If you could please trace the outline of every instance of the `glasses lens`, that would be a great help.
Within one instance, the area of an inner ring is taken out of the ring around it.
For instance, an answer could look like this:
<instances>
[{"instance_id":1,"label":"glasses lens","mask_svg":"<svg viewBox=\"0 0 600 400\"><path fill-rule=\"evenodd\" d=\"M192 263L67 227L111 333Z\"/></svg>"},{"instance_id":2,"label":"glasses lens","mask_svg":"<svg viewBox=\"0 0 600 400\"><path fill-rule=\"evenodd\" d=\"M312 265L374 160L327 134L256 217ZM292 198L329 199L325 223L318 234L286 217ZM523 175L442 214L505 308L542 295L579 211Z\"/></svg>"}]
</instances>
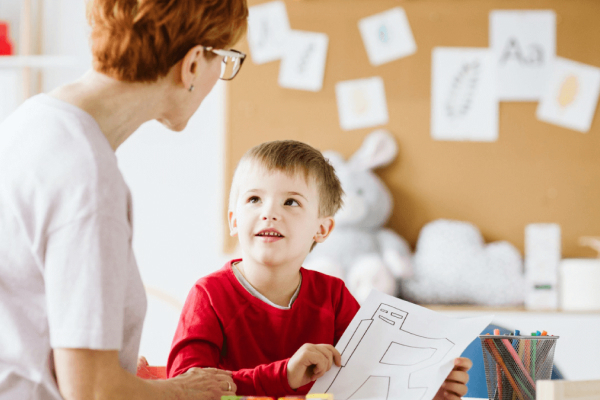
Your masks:
<instances>
[{"instance_id":1,"label":"glasses lens","mask_svg":"<svg viewBox=\"0 0 600 400\"><path fill-rule=\"evenodd\" d=\"M241 61L239 57L235 57L225 56L222 63L221 68L221 74L220 79L229 80L233 79L239 70L240 69Z\"/></svg>"}]
</instances>

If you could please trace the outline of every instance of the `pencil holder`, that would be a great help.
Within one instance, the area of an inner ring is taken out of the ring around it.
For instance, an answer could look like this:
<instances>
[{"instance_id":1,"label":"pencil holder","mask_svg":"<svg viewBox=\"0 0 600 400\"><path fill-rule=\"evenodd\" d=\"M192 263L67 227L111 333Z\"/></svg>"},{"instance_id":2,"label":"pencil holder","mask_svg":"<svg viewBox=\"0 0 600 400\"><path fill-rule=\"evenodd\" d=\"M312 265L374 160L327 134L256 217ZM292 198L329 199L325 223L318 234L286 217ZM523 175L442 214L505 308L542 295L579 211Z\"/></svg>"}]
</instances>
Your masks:
<instances>
[{"instance_id":1,"label":"pencil holder","mask_svg":"<svg viewBox=\"0 0 600 400\"><path fill-rule=\"evenodd\" d=\"M552 372L554 353L558 336L503 336L481 335L481 339L488 394L489 400L536 400L536 380L550 380Z\"/></svg>"}]
</instances>

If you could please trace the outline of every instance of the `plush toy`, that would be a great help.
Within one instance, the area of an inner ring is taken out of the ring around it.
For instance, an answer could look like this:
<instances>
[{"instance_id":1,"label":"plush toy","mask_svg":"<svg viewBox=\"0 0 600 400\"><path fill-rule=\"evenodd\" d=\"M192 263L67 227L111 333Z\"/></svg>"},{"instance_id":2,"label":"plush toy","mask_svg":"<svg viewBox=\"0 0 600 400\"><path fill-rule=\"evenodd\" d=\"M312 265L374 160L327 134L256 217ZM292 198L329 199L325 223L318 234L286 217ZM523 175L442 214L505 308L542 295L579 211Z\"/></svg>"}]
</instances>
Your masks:
<instances>
[{"instance_id":1,"label":"plush toy","mask_svg":"<svg viewBox=\"0 0 600 400\"><path fill-rule=\"evenodd\" d=\"M466 222L447 220L437 220L426 225L421 231L413 261L414 270L412 279L402 280L402 298L422 304L439 304L444 303L463 304L467 303L491 306L508 305L517 305L523 303L525 290L525 281L521 254L514 246L505 241L486 244L478 228Z\"/></svg>"},{"instance_id":2,"label":"plush toy","mask_svg":"<svg viewBox=\"0 0 600 400\"><path fill-rule=\"evenodd\" d=\"M323 153L334 167L345 194L343 207L335 216L336 225L329 238L323 243L316 246L305 261L305 267L342 278L351 292L359 302L365 299L372 288L391 295L397 295L399 284L398 280L411 274L411 251L406 241L392 230L383 227L391 215L393 202L391 193L373 170L391 163L397 155L397 147L393 136L386 131L378 130L368 135L359 150L346 162L338 152L328 151Z\"/></svg>"}]
</instances>

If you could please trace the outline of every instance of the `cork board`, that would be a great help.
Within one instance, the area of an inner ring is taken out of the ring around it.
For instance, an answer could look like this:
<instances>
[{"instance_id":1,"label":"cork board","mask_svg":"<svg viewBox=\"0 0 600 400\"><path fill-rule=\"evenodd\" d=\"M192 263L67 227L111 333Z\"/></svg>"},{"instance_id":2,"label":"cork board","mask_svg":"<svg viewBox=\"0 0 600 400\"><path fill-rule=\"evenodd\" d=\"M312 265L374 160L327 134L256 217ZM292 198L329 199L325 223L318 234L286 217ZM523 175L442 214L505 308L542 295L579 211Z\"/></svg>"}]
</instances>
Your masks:
<instances>
[{"instance_id":1,"label":"cork board","mask_svg":"<svg viewBox=\"0 0 600 400\"><path fill-rule=\"evenodd\" d=\"M600 1L592 0L285 0L292 29L323 32L330 37L323 89L317 93L279 88L277 82L280 61L259 65L253 63L250 55L238 77L227 85L227 121L225 151L226 200L234 169L241 155L252 146L267 140L292 139L304 141L322 150L335 149L347 157L358 149L364 137L374 129L344 131L340 128L334 88L337 81L379 76L384 80L390 120L385 128L393 133L399 145L399 155L393 164L377 171L394 195L395 205L388 225L415 246L421 228L427 223L439 218L469 221L479 227L487 241L507 240L523 251L525 225L537 222L553 222L561 224L563 237L563 257L591 257L593 252L578 245L578 237L586 235L600 235L600 114L596 111L590 132L584 134L538 121L535 116L537 102L500 102L499 141L490 143L433 141L430 134L431 52L437 46L488 47L489 11L496 9L554 9L557 15L557 55L584 63L600 67ZM405 9L418 47L416 54L376 67L370 65L357 25L359 19L399 5ZM228 236L225 228L225 252L233 251L236 242ZM247 42L243 40L237 47L249 54ZM249 0L249 5L260 4L262 0Z\"/></svg>"}]
</instances>

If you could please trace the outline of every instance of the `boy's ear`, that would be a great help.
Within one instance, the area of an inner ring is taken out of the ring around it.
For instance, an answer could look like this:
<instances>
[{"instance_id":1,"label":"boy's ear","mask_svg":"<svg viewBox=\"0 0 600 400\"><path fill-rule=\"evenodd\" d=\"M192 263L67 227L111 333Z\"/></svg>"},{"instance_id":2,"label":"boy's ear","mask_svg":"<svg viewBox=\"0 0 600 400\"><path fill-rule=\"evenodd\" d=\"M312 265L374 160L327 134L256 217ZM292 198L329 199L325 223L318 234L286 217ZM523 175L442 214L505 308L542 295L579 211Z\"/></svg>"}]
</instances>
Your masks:
<instances>
[{"instance_id":1,"label":"boy's ear","mask_svg":"<svg viewBox=\"0 0 600 400\"><path fill-rule=\"evenodd\" d=\"M333 230L335 226L335 221L333 217L325 217L327 218L322 218L321 223L319 226L319 230L314 237L314 241L318 243L323 243Z\"/></svg>"},{"instance_id":2,"label":"boy's ear","mask_svg":"<svg viewBox=\"0 0 600 400\"><path fill-rule=\"evenodd\" d=\"M237 222L234 212L230 210L228 213L228 219L230 231L230 236L235 237L233 236L237 236L238 233Z\"/></svg>"}]
</instances>

